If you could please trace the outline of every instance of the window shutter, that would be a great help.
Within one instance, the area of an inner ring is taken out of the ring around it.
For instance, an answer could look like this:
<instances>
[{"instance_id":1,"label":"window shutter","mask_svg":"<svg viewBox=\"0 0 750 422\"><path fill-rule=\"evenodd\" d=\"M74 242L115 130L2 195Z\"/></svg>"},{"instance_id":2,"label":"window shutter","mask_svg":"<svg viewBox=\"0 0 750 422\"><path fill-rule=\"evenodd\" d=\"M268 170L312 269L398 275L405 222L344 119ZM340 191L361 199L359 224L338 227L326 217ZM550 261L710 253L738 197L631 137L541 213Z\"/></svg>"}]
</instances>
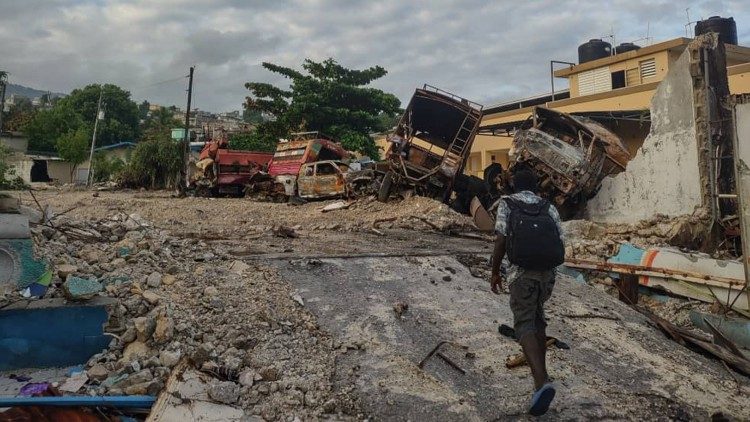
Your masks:
<instances>
[{"instance_id":1,"label":"window shutter","mask_svg":"<svg viewBox=\"0 0 750 422\"><path fill-rule=\"evenodd\" d=\"M582 72L578 76L579 95L581 96L594 94L596 93L610 91L612 87L611 77L609 67L605 67Z\"/></svg>"},{"instance_id":2,"label":"window shutter","mask_svg":"<svg viewBox=\"0 0 750 422\"><path fill-rule=\"evenodd\" d=\"M641 79L643 79L656 76L656 68L655 61L653 58L639 62L640 73Z\"/></svg>"}]
</instances>

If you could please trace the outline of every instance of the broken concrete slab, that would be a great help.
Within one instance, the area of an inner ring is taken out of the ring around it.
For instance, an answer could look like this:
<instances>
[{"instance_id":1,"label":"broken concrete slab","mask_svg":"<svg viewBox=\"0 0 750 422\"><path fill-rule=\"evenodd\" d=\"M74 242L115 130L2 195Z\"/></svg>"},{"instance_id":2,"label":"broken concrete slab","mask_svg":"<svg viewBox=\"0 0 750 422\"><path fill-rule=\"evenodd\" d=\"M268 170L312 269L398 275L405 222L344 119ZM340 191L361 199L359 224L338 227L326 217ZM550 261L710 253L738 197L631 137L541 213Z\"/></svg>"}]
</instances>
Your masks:
<instances>
[{"instance_id":1,"label":"broken concrete slab","mask_svg":"<svg viewBox=\"0 0 750 422\"><path fill-rule=\"evenodd\" d=\"M63 284L62 286L63 292L68 299L76 301L91 299L97 294L103 291L103 285L96 280L86 279L74 276L69 276Z\"/></svg>"},{"instance_id":2,"label":"broken concrete slab","mask_svg":"<svg viewBox=\"0 0 750 422\"><path fill-rule=\"evenodd\" d=\"M28 239L31 237L31 233L29 224L29 220L25 215L17 214L0 214L0 239Z\"/></svg>"}]
</instances>

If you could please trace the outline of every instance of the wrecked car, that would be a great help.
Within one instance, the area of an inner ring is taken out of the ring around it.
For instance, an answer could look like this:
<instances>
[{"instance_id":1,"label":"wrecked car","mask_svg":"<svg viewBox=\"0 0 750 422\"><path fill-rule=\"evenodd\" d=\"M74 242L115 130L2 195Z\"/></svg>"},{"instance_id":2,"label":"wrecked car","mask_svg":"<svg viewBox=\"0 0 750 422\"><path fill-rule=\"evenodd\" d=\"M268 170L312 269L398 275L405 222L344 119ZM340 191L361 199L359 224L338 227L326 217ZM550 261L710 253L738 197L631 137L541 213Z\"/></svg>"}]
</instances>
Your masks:
<instances>
[{"instance_id":1,"label":"wrecked car","mask_svg":"<svg viewBox=\"0 0 750 422\"><path fill-rule=\"evenodd\" d=\"M600 124L586 117L572 115L541 107L535 107L532 114L514 134L512 148L509 153L510 163L505 175L497 178L500 182L499 194L507 194L513 191L507 181L516 167L524 166L532 168L538 177L540 195L551 201L557 208L564 219L573 217L580 211L585 202L596 194L604 177L624 171L630 155L619 137ZM470 210L478 227L491 230L486 220L487 212L493 213L493 207L497 204L488 204L486 199L477 198L471 202Z\"/></svg>"},{"instance_id":2,"label":"wrecked car","mask_svg":"<svg viewBox=\"0 0 750 422\"><path fill-rule=\"evenodd\" d=\"M413 189L415 193L448 202L451 196L455 177L462 172L478 129L482 114L482 106L478 104L428 85L424 85L423 89L417 89L400 120L394 132L386 138L390 144L386 154L388 170L384 176L378 194L378 200L386 202L391 194L403 189Z\"/></svg>"},{"instance_id":3,"label":"wrecked car","mask_svg":"<svg viewBox=\"0 0 750 422\"><path fill-rule=\"evenodd\" d=\"M314 199L336 197L348 197L355 194L365 194L371 190L375 177L375 171L371 169L355 170L348 165L340 161L329 160L305 164L301 167L297 181L297 196L307 199Z\"/></svg>"},{"instance_id":4,"label":"wrecked car","mask_svg":"<svg viewBox=\"0 0 750 422\"><path fill-rule=\"evenodd\" d=\"M223 138L206 143L201 151L197 161L192 169L191 186L198 196L213 196L227 194L238 196L242 195L246 185L265 169L272 157L272 153L228 149L228 142Z\"/></svg>"},{"instance_id":5,"label":"wrecked car","mask_svg":"<svg viewBox=\"0 0 750 422\"><path fill-rule=\"evenodd\" d=\"M328 137L317 132L294 133L291 141L279 143L268 167L268 174L274 178L283 188L287 196L295 195L297 188L297 180L301 167L306 163L328 160L340 160L346 158L350 155L339 143Z\"/></svg>"}]
</instances>

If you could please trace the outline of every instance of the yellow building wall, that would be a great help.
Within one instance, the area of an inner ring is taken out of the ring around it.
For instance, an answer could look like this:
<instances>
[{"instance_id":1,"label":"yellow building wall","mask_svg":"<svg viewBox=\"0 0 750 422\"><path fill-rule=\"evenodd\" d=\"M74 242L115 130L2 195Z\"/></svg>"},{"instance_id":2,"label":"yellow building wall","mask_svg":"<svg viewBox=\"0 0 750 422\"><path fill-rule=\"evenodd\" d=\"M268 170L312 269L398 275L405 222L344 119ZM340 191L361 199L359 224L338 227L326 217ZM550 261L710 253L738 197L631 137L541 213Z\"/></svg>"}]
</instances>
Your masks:
<instances>
[{"instance_id":1,"label":"yellow building wall","mask_svg":"<svg viewBox=\"0 0 750 422\"><path fill-rule=\"evenodd\" d=\"M733 94L739 94L750 93L750 64L743 64L741 65L735 66L728 68L728 79L730 91Z\"/></svg>"},{"instance_id":2,"label":"yellow building wall","mask_svg":"<svg viewBox=\"0 0 750 422\"><path fill-rule=\"evenodd\" d=\"M634 58L620 62L608 65L609 71L611 73L619 71L626 71L629 69L634 69L638 70L639 80L638 85L661 81L667 74L670 62L675 59L671 58L669 49L652 54ZM639 66L641 61L644 61L654 59L656 68L656 75L645 79L640 79L640 75ZM569 81L570 97L575 98L580 97L580 93L578 87L579 74L573 74L568 77ZM612 92L617 90L607 91Z\"/></svg>"}]
</instances>

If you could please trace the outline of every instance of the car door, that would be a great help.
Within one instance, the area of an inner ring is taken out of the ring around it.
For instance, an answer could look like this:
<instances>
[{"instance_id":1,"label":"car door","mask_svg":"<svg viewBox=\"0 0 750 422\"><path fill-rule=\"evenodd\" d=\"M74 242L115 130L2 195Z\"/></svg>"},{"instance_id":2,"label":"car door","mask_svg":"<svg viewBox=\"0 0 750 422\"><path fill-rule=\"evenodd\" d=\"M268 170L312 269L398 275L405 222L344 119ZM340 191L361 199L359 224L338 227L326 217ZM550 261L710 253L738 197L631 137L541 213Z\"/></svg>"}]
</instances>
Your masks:
<instances>
[{"instance_id":1,"label":"car door","mask_svg":"<svg viewBox=\"0 0 750 422\"><path fill-rule=\"evenodd\" d=\"M337 196L344 193L344 185L343 176L337 165L332 162L317 162L315 170L315 192L317 197L324 197Z\"/></svg>"},{"instance_id":2,"label":"car door","mask_svg":"<svg viewBox=\"0 0 750 422\"><path fill-rule=\"evenodd\" d=\"M312 197L316 196L315 189L315 164L313 163L301 165L298 175L297 181L298 191L298 195L301 197Z\"/></svg>"}]
</instances>

